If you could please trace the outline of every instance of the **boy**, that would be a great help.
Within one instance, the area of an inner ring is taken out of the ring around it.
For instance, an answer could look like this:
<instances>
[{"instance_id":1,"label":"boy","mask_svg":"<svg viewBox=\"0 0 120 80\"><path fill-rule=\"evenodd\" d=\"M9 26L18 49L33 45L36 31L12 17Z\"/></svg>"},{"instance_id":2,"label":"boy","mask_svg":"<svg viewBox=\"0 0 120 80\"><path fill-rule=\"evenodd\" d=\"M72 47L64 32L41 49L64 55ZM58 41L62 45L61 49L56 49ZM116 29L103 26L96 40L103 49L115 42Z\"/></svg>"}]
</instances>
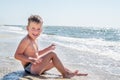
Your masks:
<instances>
[{"instance_id":1,"label":"boy","mask_svg":"<svg viewBox=\"0 0 120 80\"><path fill-rule=\"evenodd\" d=\"M55 50L55 45L53 44L48 47L44 49L39 51L38 48L37 42L36 41L37 37L41 34L42 30L43 21L41 17L37 15L33 15L28 18L28 22L27 29L28 33L21 41L16 51L14 56L15 56L16 59L20 60L24 68L25 72L36 75L40 75L46 71L52 69L50 68L56 67L58 71L62 74L63 78L68 78L72 77L76 75L81 75L85 76L88 74L79 74L77 70L75 72L71 72L71 71L65 68L57 56L53 51Z\"/></svg>"}]
</instances>

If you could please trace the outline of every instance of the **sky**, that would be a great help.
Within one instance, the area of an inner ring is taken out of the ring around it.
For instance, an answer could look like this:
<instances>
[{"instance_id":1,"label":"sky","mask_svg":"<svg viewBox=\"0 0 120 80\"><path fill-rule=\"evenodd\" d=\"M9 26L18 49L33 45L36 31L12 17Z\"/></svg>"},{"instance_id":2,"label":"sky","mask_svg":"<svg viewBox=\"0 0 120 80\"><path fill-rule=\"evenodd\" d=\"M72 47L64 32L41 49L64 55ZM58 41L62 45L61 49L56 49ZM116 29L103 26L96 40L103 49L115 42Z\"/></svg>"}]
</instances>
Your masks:
<instances>
[{"instance_id":1,"label":"sky","mask_svg":"<svg viewBox=\"0 0 120 80\"><path fill-rule=\"evenodd\" d=\"M67 26L85 26L90 27L88 26L101 27L120 27L120 0L0 0L0 25L6 24L13 25L27 25L27 20L30 15L32 15L36 14L41 16L42 17L44 21L44 25L50 25Z\"/></svg>"}]
</instances>

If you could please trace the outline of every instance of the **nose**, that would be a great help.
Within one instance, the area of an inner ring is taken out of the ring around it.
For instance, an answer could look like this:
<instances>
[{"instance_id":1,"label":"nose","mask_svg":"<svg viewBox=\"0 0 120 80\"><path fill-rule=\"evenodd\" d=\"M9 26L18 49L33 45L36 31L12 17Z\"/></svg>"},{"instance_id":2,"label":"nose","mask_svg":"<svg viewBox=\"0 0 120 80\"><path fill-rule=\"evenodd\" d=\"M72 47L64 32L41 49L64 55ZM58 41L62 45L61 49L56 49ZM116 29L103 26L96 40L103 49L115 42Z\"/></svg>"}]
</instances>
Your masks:
<instances>
[{"instance_id":1,"label":"nose","mask_svg":"<svg viewBox=\"0 0 120 80\"><path fill-rule=\"evenodd\" d=\"M36 34L40 33L40 31L36 30L34 30L35 35Z\"/></svg>"},{"instance_id":2,"label":"nose","mask_svg":"<svg viewBox=\"0 0 120 80\"><path fill-rule=\"evenodd\" d=\"M41 32L41 30L34 30L34 32L33 30L34 34L40 34Z\"/></svg>"}]
</instances>

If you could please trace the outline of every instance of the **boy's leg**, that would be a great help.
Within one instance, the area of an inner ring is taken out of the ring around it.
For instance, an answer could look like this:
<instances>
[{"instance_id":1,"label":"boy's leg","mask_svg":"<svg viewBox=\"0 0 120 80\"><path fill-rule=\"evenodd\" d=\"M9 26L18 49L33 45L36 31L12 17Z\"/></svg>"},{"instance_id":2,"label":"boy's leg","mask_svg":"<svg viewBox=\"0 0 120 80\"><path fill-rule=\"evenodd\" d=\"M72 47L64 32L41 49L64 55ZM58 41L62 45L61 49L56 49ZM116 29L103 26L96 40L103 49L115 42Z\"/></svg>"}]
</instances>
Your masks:
<instances>
[{"instance_id":1,"label":"boy's leg","mask_svg":"<svg viewBox=\"0 0 120 80\"><path fill-rule=\"evenodd\" d=\"M52 60L52 61L54 65L62 75L68 77L66 75L67 73L64 68L64 67L61 62L58 58L56 54L52 52L50 53L49 53L42 57L42 59L41 63L34 65L32 65L31 70L32 72L36 74L40 74L44 71L46 66L48 65L51 60Z\"/></svg>"},{"instance_id":2,"label":"boy's leg","mask_svg":"<svg viewBox=\"0 0 120 80\"><path fill-rule=\"evenodd\" d=\"M48 65L45 66L45 71L44 69L43 74L44 72L49 70L55 67L53 63L52 62L51 60L48 64Z\"/></svg>"},{"instance_id":3,"label":"boy's leg","mask_svg":"<svg viewBox=\"0 0 120 80\"><path fill-rule=\"evenodd\" d=\"M87 74L81 73L80 74L78 70L76 70L73 72L70 70L64 67L65 71L72 74L79 76L87 76ZM55 67L52 61L52 60L44 67L44 71L41 73L45 73L44 72L49 70L53 68L54 67Z\"/></svg>"}]
</instances>

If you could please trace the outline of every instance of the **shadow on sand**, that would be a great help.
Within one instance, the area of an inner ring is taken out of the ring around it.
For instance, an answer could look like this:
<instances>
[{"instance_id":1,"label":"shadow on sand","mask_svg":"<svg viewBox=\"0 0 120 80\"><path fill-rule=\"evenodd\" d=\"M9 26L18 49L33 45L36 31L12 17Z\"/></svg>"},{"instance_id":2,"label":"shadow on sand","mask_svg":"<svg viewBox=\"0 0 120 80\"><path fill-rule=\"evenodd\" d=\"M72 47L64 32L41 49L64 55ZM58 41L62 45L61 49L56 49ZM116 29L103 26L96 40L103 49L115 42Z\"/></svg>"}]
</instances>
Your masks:
<instances>
[{"instance_id":1,"label":"shadow on sand","mask_svg":"<svg viewBox=\"0 0 120 80\"><path fill-rule=\"evenodd\" d=\"M35 75L27 74L26 72L22 71L15 71L17 72L12 72L7 74L3 76L2 80L34 80L47 79L62 79L61 76L62 75L58 75L51 73L47 73L40 75Z\"/></svg>"}]
</instances>

